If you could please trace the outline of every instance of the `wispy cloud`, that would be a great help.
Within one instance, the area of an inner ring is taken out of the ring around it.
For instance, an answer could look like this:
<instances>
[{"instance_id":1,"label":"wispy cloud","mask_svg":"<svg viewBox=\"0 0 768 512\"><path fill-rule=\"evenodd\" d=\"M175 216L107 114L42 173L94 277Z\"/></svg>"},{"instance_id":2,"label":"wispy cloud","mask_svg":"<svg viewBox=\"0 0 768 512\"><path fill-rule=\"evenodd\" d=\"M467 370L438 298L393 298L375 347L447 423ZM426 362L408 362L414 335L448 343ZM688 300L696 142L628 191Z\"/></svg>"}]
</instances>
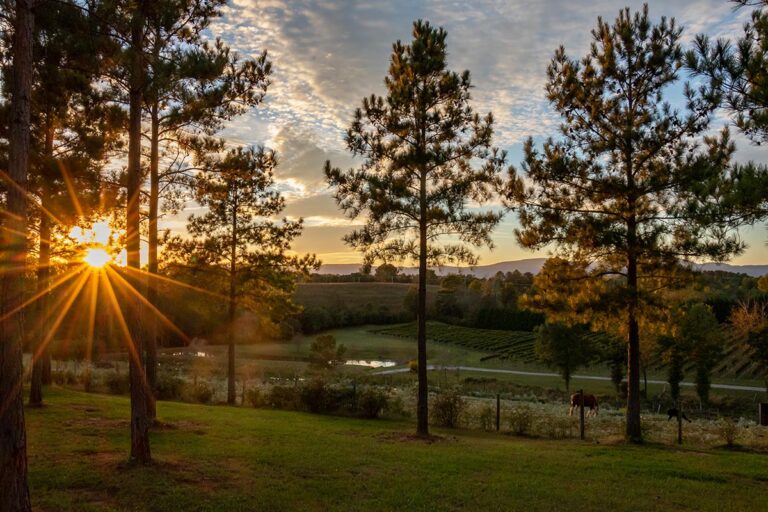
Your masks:
<instances>
[{"instance_id":1,"label":"wispy cloud","mask_svg":"<svg viewBox=\"0 0 768 512\"><path fill-rule=\"evenodd\" d=\"M593 0L585 3L568 0L477 0L473 1L443 0L346 1L338 0L233 0L225 10L225 16L211 27L211 35L221 37L245 58L255 56L268 49L274 66L273 82L265 104L254 112L235 121L225 135L240 144L262 144L277 150L281 162L276 175L289 203L287 214L314 219L297 247L313 250L307 241L336 236L332 251L328 240L322 241L323 251L335 261L356 257L345 250L340 238L351 225L335 207L323 182L322 165L328 158L337 166L347 167L355 163L345 150L344 134L353 112L364 96L383 93L383 78L387 71L392 42L409 39L412 20L423 18L448 30L449 65L456 70L470 69L474 81L473 104L480 113L493 111L496 121L496 143L509 151L512 162L519 160L522 141L529 136L540 138L555 133L560 122L548 104L544 91L547 65L555 49L562 44L570 56L578 59L587 52L598 15L612 21L624 5L640 10L643 1ZM731 4L723 0L650 0L649 5L652 18L673 17L685 28L685 42L701 31L715 37L740 35L742 24L749 15L749 9L734 11ZM518 249L510 235L515 221L512 215L499 229L496 252L481 254L485 262L531 255ZM754 249L743 260L766 260L763 229L747 235ZM739 139L745 151L739 158L767 159L764 149L749 147Z\"/></svg>"}]
</instances>

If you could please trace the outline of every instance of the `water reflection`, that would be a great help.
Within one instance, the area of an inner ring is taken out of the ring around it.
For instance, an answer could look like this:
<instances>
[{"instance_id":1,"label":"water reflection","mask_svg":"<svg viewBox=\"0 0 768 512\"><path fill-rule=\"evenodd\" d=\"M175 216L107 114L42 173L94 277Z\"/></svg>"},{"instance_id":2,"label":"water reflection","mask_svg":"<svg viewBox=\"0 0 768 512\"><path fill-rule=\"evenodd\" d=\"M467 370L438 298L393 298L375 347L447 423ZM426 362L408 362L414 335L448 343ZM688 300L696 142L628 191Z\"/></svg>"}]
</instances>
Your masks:
<instances>
[{"instance_id":1,"label":"water reflection","mask_svg":"<svg viewBox=\"0 0 768 512\"><path fill-rule=\"evenodd\" d=\"M394 361L374 360L346 360L345 365L361 366L373 368L384 368L396 366L398 364Z\"/></svg>"}]
</instances>

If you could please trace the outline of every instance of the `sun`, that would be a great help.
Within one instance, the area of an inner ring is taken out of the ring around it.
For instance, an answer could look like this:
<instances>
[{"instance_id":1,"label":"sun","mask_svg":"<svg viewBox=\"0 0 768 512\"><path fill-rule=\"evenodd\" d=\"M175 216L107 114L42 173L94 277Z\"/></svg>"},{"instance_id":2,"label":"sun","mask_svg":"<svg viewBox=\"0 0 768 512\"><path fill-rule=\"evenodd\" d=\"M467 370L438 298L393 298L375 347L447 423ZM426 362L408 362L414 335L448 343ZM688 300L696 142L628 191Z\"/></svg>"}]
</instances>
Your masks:
<instances>
[{"instance_id":1,"label":"sun","mask_svg":"<svg viewBox=\"0 0 768 512\"><path fill-rule=\"evenodd\" d=\"M101 248L91 248L87 249L83 258L83 261L93 268L101 268L103 267L112 261L112 258L106 250Z\"/></svg>"}]
</instances>

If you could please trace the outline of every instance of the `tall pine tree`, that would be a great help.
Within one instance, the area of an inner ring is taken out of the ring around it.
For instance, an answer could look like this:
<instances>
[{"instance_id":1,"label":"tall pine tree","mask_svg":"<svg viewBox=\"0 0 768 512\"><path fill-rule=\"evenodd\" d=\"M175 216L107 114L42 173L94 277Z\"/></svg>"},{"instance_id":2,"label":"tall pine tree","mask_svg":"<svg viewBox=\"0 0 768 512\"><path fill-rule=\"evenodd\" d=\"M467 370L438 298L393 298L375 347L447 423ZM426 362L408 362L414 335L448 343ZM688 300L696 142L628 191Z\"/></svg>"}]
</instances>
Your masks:
<instances>
[{"instance_id":1,"label":"tall pine tree","mask_svg":"<svg viewBox=\"0 0 768 512\"><path fill-rule=\"evenodd\" d=\"M454 262L473 264L478 260L469 247L493 244L489 234L502 218L500 212L469 209L469 202L483 203L493 196L506 155L491 147L493 118L490 113L482 118L472 110L469 102L471 84L469 72L455 73L447 69L446 32L420 20L413 24L413 41L409 44L395 42L386 83L386 97L373 95L363 100L362 107L357 110L346 137L347 146L353 154L365 160L359 168L343 171L326 163L325 172L340 207L352 218L365 216L366 225L345 237L346 243L365 251L366 260L400 261L410 259L419 263L419 278L417 308L418 376L417 433L424 436L428 435L428 402L426 335L426 290L428 266ZM441 237L449 237L450 241L440 244Z\"/></svg>"},{"instance_id":2,"label":"tall pine tree","mask_svg":"<svg viewBox=\"0 0 768 512\"><path fill-rule=\"evenodd\" d=\"M35 0L16 0L13 7L12 45L13 63L11 90L8 172L3 178L6 191L6 202L0 234L0 489L0 510L25 512L31 510L27 474L27 451L22 389L22 341L24 337L24 320L21 312L11 315L5 314L17 309L24 299L25 287L24 278L27 256L27 186L30 150L31 104Z\"/></svg>"},{"instance_id":3,"label":"tall pine tree","mask_svg":"<svg viewBox=\"0 0 768 512\"><path fill-rule=\"evenodd\" d=\"M678 81L681 30L664 18L656 25L649 20L647 6L637 14L623 9L612 26L599 18L589 53L580 61L570 59L563 48L558 49L548 69L547 96L562 117L561 138L545 142L542 153L536 150L531 139L526 144L522 173L512 169L506 195L518 210L521 227L516 232L519 243L528 248L551 246L566 259L559 280L555 275L548 290L540 290L542 302L563 303L563 293L572 293L562 314L580 316L579 320L599 327L596 317L620 319L627 342L628 390L626 416L626 436L630 441L641 442L640 407L640 322L646 309L655 302L658 290L677 278L680 260L707 257L720 261L741 250L743 245L728 230L737 223L735 210L725 210L720 199L730 183L729 161L734 149L725 131L720 137L705 137L703 151L697 138L707 130L716 103L713 98L685 87L686 109L681 114L663 100L663 92Z\"/></svg>"},{"instance_id":4,"label":"tall pine tree","mask_svg":"<svg viewBox=\"0 0 768 512\"><path fill-rule=\"evenodd\" d=\"M271 220L281 213L285 206L285 200L274 188L274 168L277 162L273 152L251 147L230 149L221 157L208 158L196 181L196 200L209 211L201 216L191 216L187 228L192 240L174 239L168 243L168 259L177 263L186 265L194 271L206 272L219 286L219 292L227 297L228 353L227 377L228 383L227 402L234 405L236 389L235 357L236 323L238 310L245 309L257 314L262 331L260 335L267 337L276 335L279 321L298 311L291 299L297 273L303 273L319 265L314 255L293 256L288 253L292 241L302 232L302 220Z\"/></svg>"},{"instance_id":5,"label":"tall pine tree","mask_svg":"<svg viewBox=\"0 0 768 512\"><path fill-rule=\"evenodd\" d=\"M180 192L189 185L196 168L187 155L211 144L206 139L222 128L226 121L260 103L266 92L271 67L264 51L257 59L243 61L218 39L212 45L202 36L211 21L220 15L226 0L163 0L154 2L147 18L148 37L147 52L148 83L144 98L149 127L148 261L147 270L152 275L158 271L159 222L162 198L172 207L178 205ZM148 318L146 345L146 372L150 387L153 391L156 383L157 347L160 326L154 318ZM146 298L153 304L157 304L157 281L149 276ZM154 399L151 395L148 405L151 420L156 416Z\"/></svg>"}]
</instances>

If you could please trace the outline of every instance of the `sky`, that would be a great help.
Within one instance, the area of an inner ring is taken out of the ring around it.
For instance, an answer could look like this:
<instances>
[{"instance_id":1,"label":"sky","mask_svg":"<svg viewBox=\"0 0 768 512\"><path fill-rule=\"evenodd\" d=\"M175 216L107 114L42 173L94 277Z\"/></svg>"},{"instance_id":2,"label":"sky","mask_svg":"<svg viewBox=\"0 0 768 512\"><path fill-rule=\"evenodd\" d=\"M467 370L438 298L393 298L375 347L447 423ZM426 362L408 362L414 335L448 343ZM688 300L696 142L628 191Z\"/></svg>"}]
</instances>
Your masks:
<instances>
[{"instance_id":1,"label":"sky","mask_svg":"<svg viewBox=\"0 0 768 512\"><path fill-rule=\"evenodd\" d=\"M517 165L521 161L523 141L531 135L537 141L556 133L560 121L544 96L546 68L556 48L563 44L570 57L579 58L586 54L598 16L613 21L622 7L641 8L643 2L600 0L489 0L465 1L434 0L356 1L325 0L231 0L222 17L211 26L210 35L220 37L243 57L256 57L266 48L273 63L273 77L266 101L252 112L233 121L222 134L233 143L263 145L276 151L280 162L276 172L278 186L287 199L286 215L305 218L305 231L292 247L297 253L314 252L325 263L356 263L362 256L344 244L341 237L355 227L336 206L321 169L327 159L343 169L355 165L342 140L355 108L371 93L382 94L392 45L396 40L409 41L412 22L422 18L447 30L448 66L455 71L470 70L474 87L472 105L478 113L493 112L496 121L494 144L508 151L509 163ZM688 44L698 32L716 37L738 35L750 12L746 8L736 11L725 0L651 0L649 4L651 18L672 17L684 27L683 40ZM515 214L510 212L493 234L495 249L479 249L480 264L548 255L546 251L536 253L519 247L514 240ZM732 262L740 264L768 263L768 232L764 224L740 232L749 248ZM752 146L743 136L736 136L738 161L767 161L768 149ZM165 220L165 227L182 230L186 217L195 209L191 204L188 210ZM716 127L727 119L722 113Z\"/></svg>"}]
</instances>

